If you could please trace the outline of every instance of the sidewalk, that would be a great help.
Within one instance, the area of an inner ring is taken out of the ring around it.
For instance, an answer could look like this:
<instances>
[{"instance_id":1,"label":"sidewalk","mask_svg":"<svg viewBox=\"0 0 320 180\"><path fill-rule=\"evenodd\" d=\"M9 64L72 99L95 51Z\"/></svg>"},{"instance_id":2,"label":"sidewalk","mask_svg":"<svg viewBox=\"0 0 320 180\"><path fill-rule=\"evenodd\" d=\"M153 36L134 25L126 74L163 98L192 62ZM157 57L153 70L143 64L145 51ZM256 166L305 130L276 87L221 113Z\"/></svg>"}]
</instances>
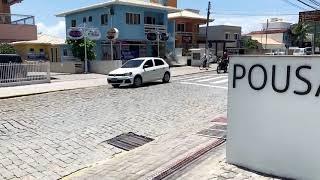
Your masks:
<instances>
[{"instance_id":1,"label":"sidewalk","mask_svg":"<svg viewBox=\"0 0 320 180\"><path fill-rule=\"evenodd\" d=\"M227 179L235 179L239 180L252 179L271 179L239 168L228 164L225 162L226 156L226 147L224 143L220 146L219 144L221 140L211 137L200 136L197 132L208 125L209 124L183 132L177 132L158 139L150 143L131 151L120 154L111 159L99 162L63 178L66 180L99 179L120 180L155 179L179 179L183 180L188 179L192 180ZM218 144L218 146L209 151L199 158L193 158L195 154L202 151L206 148L214 143ZM179 170L171 168L181 166ZM222 124L218 122L209 125ZM181 163L182 162L188 162L190 163Z\"/></svg>"},{"instance_id":2,"label":"sidewalk","mask_svg":"<svg viewBox=\"0 0 320 180\"><path fill-rule=\"evenodd\" d=\"M38 94L52 92L60 91L77 89L93 87L104 86L108 85L107 78L106 80L106 75L96 74L70 74L56 73L52 73L52 79L51 83L20 86L10 87L6 87L0 88L0 99L23 96ZM202 71L197 67L179 67L175 68L172 68L172 77L179 76L197 73L208 72L206 71Z\"/></svg>"}]
</instances>

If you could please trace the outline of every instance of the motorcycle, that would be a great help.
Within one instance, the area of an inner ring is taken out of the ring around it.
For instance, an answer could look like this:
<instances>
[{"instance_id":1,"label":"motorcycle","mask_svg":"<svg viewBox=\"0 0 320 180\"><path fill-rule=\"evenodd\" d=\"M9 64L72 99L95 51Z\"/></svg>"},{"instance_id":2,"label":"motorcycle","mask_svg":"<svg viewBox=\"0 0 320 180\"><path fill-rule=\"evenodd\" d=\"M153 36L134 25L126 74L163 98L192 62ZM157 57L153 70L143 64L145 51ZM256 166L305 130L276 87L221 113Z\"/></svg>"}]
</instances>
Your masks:
<instances>
[{"instance_id":1,"label":"motorcycle","mask_svg":"<svg viewBox=\"0 0 320 180\"><path fill-rule=\"evenodd\" d=\"M228 68L229 64L228 59L226 59L218 58L217 64L218 62L217 71L218 74L222 73L222 70L225 74L226 73L228 72Z\"/></svg>"}]
</instances>

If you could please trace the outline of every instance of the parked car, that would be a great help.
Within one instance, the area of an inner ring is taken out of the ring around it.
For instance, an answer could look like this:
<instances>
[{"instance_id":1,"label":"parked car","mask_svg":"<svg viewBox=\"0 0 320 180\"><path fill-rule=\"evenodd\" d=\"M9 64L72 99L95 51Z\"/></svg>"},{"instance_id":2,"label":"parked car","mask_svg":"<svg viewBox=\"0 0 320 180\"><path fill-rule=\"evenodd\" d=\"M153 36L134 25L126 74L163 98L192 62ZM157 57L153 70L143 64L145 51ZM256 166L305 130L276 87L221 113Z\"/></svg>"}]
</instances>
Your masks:
<instances>
[{"instance_id":1,"label":"parked car","mask_svg":"<svg viewBox=\"0 0 320 180\"><path fill-rule=\"evenodd\" d=\"M128 86L132 85L135 87L140 87L144 83L160 80L164 83L168 83L170 80L171 74L169 66L164 60L160 58L148 57L140 58L130 60L127 62L120 68L110 72L107 78L109 84L116 88L123 86Z\"/></svg>"},{"instance_id":2,"label":"parked car","mask_svg":"<svg viewBox=\"0 0 320 180\"><path fill-rule=\"evenodd\" d=\"M21 65L23 62L22 58L18 55L14 54L0 54L0 81L13 81L18 79L16 78L23 78L27 77L27 69L25 66Z\"/></svg>"},{"instance_id":3,"label":"parked car","mask_svg":"<svg viewBox=\"0 0 320 180\"><path fill-rule=\"evenodd\" d=\"M306 50L306 55L312 55L312 50L313 52L312 47L307 47L305 48Z\"/></svg>"},{"instance_id":4,"label":"parked car","mask_svg":"<svg viewBox=\"0 0 320 180\"><path fill-rule=\"evenodd\" d=\"M294 56L298 56L307 55L306 50L305 48L296 48L295 50L294 48L293 54Z\"/></svg>"}]
</instances>

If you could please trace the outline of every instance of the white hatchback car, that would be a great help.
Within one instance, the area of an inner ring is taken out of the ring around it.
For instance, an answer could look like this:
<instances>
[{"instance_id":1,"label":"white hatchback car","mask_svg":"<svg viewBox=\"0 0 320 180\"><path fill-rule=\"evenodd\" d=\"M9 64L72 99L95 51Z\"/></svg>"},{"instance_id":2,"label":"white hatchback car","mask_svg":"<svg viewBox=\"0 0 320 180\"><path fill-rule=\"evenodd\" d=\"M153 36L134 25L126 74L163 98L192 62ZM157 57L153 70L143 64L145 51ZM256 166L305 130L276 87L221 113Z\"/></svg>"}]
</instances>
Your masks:
<instances>
[{"instance_id":1,"label":"white hatchback car","mask_svg":"<svg viewBox=\"0 0 320 180\"><path fill-rule=\"evenodd\" d=\"M140 58L130 60L127 62L120 68L110 72L107 78L109 84L116 88L123 86L127 86L132 85L136 87L140 87L144 83L160 80L167 84L170 80L171 74L169 66L164 60L160 58L148 57Z\"/></svg>"}]
</instances>

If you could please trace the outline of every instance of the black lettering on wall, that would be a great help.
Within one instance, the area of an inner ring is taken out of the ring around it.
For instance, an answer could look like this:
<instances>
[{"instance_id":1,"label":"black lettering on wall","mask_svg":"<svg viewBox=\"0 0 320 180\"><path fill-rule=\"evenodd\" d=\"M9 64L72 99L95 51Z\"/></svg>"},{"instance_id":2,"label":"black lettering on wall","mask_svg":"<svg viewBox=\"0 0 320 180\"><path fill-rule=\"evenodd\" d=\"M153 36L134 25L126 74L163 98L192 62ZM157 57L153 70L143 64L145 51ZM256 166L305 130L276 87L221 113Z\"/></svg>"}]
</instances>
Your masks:
<instances>
[{"instance_id":1,"label":"black lettering on wall","mask_svg":"<svg viewBox=\"0 0 320 180\"><path fill-rule=\"evenodd\" d=\"M320 93L320 85L315 96L318 97L319 97Z\"/></svg>"},{"instance_id":2,"label":"black lettering on wall","mask_svg":"<svg viewBox=\"0 0 320 180\"><path fill-rule=\"evenodd\" d=\"M244 78L246 74L246 70L244 66L240 64L234 64L233 80L233 88L236 88L236 82L238 79L242 79ZM237 76L237 68L241 68L242 70L242 74L239 76Z\"/></svg>"},{"instance_id":3,"label":"black lettering on wall","mask_svg":"<svg viewBox=\"0 0 320 180\"><path fill-rule=\"evenodd\" d=\"M259 64L255 64L257 65L252 66L249 71L248 78L249 84L252 89L257 90L261 90L266 86L267 80L267 72L265 68L263 68L265 67ZM264 79L263 84L259 87L254 86L252 82L252 71L256 68L261 68L264 74Z\"/></svg>"},{"instance_id":4,"label":"black lettering on wall","mask_svg":"<svg viewBox=\"0 0 320 180\"><path fill-rule=\"evenodd\" d=\"M311 66L301 66L297 68L296 73L296 77L300 80L306 83L307 85L307 89L304 91L294 91L295 94L300 95L306 95L310 93L312 89L312 85L310 81L304 77L303 78L300 74L300 71L303 69L312 69Z\"/></svg>"},{"instance_id":5,"label":"black lettering on wall","mask_svg":"<svg viewBox=\"0 0 320 180\"><path fill-rule=\"evenodd\" d=\"M272 86L273 90L279 93L283 93L287 91L289 89L290 81L290 73L291 67L289 66L287 66L287 73L286 84L284 89L278 89L276 86L276 67L277 66L273 65L272 70Z\"/></svg>"}]
</instances>

